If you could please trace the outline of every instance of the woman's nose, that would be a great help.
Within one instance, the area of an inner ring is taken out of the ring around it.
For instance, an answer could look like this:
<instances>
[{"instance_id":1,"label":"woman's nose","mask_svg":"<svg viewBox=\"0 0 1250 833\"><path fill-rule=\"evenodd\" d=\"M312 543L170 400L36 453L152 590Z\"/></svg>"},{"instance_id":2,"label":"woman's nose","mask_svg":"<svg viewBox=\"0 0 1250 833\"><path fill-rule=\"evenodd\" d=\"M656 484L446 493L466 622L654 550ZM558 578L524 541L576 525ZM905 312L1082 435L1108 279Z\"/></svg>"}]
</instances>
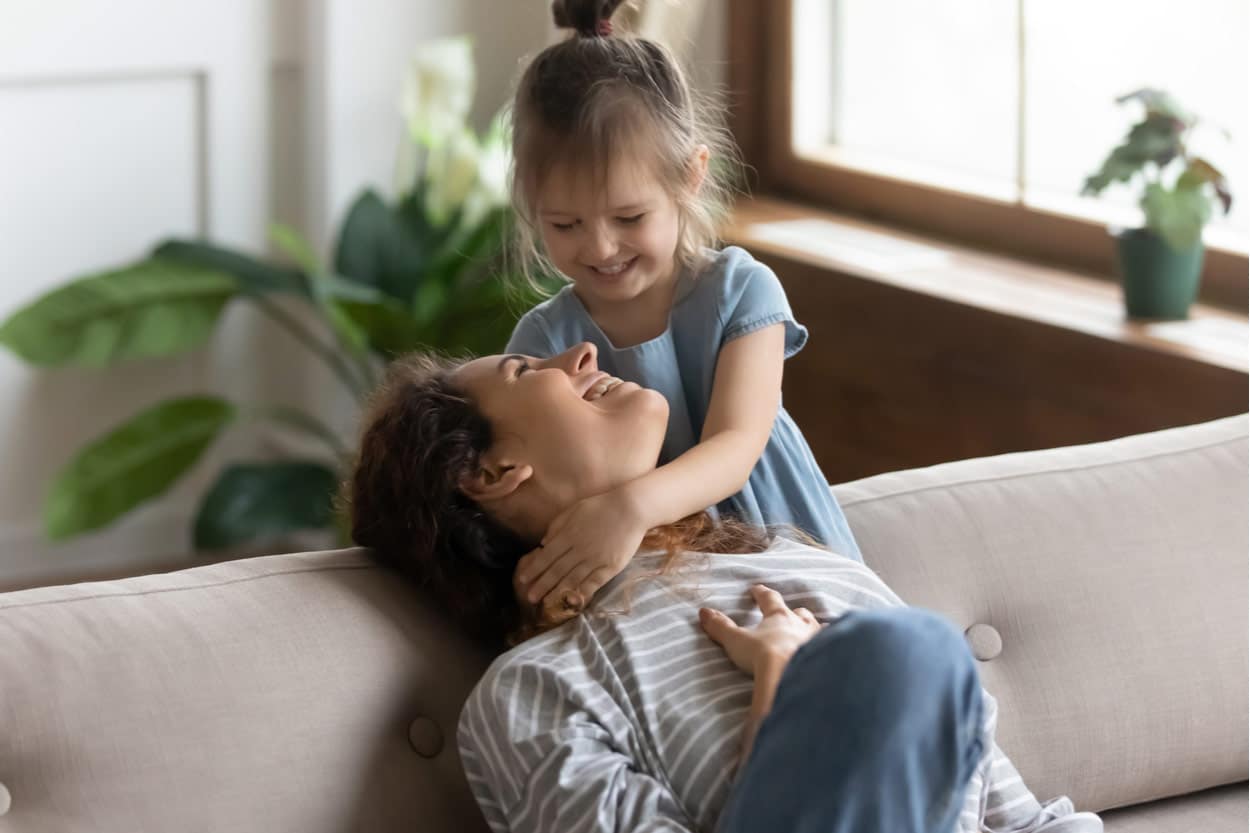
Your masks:
<instances>
[{"instance_id":1,"label":"woman's nose","mask_svg":"<svg viewBox=\"0 0 1250 833\"><path fill-rule=\"evenodd\" d=\"M597 370L597 348L593 343L583 342L548 360L547 365L560 369L572 376L578 375L584 372Z\"/></svg>"}]
</instances>

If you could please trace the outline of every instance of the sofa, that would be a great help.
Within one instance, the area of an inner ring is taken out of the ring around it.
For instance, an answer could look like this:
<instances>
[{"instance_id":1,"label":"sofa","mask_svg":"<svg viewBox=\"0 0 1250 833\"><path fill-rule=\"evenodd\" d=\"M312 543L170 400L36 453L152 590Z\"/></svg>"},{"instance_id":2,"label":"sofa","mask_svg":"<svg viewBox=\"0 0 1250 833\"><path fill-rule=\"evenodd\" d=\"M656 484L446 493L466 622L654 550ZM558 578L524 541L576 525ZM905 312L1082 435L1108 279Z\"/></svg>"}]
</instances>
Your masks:
<instances>
[{"instance_id":1,"label":"sofa","mask_svg":"<svg viewBox=\"0 0 1250 833\"><path fill-rule=\"evenodd\" d=\"M458 766L454 729L462 701L489 660L450 629L415 589L356 549L263 557L114 581L29 589L0 597L0 833L137 833L279 831L298 833L472 833L485 829ZM1110 833L1244 833L1247 825L1247 419L1243 416L1085 446L970 460L878 476L834 487L869 562L910 603L941 611L964 629L986 686L1001 702L999 741L1039 797L1068 794L1080 808L1102 811Z\"/></svg>"}]
</instances>

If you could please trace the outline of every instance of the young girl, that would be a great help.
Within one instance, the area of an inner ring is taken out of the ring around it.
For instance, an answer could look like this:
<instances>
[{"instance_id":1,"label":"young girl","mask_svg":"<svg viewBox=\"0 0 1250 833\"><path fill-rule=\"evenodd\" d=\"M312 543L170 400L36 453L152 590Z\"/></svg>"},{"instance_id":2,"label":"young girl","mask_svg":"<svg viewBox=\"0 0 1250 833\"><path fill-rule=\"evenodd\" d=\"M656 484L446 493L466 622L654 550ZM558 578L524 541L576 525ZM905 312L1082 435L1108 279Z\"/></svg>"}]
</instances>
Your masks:
<instances>
[{"instance_id":1,"label":"young girl","mask_svg":"<svg viewBox=\"0 0 1250 833\"><path fill-rule=\"evenodd\" d=\"M575 29L574 36L539 53L520 79L513 108L514 202L519 218L521 260L527 274L555 269L571 283L521 318L506 352L545 358L587 341L586 361L597 361L604 375L584 398L610 397L621 379L662 391L671 411L658 469L616 490L581 500L555 519L538 549L519 562L516 583L529 602L587 599L626 565L648 530L712 507L754 524L791 524L838 553L862 560L850 530L797 426L781 405L782 362L803 348L808 332L795 321L777 276L739 247L709 250L729 203L730 187L721 179L735 157L723 130L709 126L696 107L688 83L671 53L652 41L612 34L610 16L621 0L558 0L552 5L557 25ZM532 371L523 360L510 363L518 375ZM708 166L713 154L725 164Z\"/></svg>"}]
</instances>

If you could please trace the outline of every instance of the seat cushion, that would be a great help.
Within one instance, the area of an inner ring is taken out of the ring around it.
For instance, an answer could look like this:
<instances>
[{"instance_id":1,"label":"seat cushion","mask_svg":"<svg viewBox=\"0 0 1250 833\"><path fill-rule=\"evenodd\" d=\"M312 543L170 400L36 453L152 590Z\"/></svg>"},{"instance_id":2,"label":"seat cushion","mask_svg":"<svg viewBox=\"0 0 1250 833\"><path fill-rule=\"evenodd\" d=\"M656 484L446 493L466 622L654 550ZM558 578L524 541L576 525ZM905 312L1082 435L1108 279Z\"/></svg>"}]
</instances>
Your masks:
<instances>
[{"instance_id":1,"label":"seat cushion","mask_svg":"<svg viewBox=\"0 0 1250 833\"><path fill-rule=\"evenodd\" d=\"M1105 833L1214 833L1244 833L1250 825L1250 815L1247 804L1247 783L1242 783L1104 813Z\"/></svg>"},{"instance_id":2,"label":"seat cushion","mask_svg":"<svg viewBox=\"0 0 1250 833\"><path fill-rule=\"evenodd\" d=\"M944 612L970 634L984 684L1000 701L999 742L1039 796L1070 795L1082 810L1128 805L1244 780L1247 776L1247 441L1248 419L1240 417L1093 445L979 459L874 477L834 488L868 562L907 602Z\"/></svg>"}]
</instances>

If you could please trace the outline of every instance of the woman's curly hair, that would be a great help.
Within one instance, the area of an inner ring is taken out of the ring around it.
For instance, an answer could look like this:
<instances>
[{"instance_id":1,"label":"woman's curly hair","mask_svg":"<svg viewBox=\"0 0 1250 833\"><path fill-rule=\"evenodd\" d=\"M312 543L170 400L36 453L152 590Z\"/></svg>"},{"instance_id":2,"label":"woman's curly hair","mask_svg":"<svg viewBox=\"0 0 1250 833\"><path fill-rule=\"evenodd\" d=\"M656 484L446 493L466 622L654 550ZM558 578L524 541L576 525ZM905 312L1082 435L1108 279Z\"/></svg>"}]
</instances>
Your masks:
<instances>
[{"instance_id":1,"label":"woman's curly hair","mask_svg":"<svg viewBox=\"0 0 1250 833\"><path fill-rule=\"evenodd\" d=\"M383 381L366 404L357 464L344 490L353 540L373 550L377 558L417 580L469 635L492 642L519 629L522 614L513 592L513 571L518 560L534 546L489 516L459 489L461 479L474 473L493 441L491 426L472 401L448 380L458 363L434 355L414 354L393 360Z\"/></svg>"}]
</instances>

